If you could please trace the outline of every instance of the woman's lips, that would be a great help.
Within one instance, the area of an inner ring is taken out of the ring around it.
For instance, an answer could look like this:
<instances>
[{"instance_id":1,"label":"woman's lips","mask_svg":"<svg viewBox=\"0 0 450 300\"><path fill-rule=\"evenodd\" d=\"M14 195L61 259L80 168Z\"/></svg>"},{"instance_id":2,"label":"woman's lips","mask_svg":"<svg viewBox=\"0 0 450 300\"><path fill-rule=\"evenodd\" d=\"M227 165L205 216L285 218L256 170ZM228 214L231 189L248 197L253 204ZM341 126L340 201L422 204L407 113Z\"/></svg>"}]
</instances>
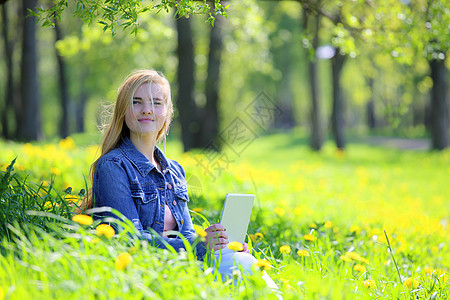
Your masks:
<instances>
[{"instance_id":1,"label":"woman's lips","mask_svg":"<svg viewBox=\"0 0 450 300\"><path fill-rule=\"evenodd\" d=\"M152 122L155 120L149 119L140 119L139 122L146 122L144 123L148 122Z\"/></svg>"}]
</instances>

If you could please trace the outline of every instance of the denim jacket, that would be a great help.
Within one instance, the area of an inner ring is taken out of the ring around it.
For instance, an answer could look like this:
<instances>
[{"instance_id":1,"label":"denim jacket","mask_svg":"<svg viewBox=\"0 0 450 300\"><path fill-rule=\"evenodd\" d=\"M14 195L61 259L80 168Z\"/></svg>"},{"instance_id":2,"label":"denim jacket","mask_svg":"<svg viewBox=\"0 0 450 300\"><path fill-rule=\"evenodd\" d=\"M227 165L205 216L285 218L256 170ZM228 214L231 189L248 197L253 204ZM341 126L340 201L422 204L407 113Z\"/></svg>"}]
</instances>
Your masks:
<instances>
[{"instance_id":1,"label":"denim jacket","mask_svg":"<svg viewBox=\"0 0 450 300\"><path fill-rule=\"evenodd\" d=\"M165 203L166 202L176 221L179 232L192 244L195 237L195 233L187 204L189 200L185 173L180 164L175 161L166 158L159 148L155 146L155 155L161 166L162 173L133 145L129 138L125 138L120 146L101 157L97 165L93 181L94 207L110 207L119 211L132 222L135 226L150 243L161 248L167 248L162 241L163 239L177 251L181 248L186 249L181 237L162 237L164 229ZM201 260L207 251L203 242L199 242L196 247L197 257ZM103 212L96 217L112 217L112 213ZM150 234L150 229L154 230L160 236Z\"/></svg>"}]
</instances>

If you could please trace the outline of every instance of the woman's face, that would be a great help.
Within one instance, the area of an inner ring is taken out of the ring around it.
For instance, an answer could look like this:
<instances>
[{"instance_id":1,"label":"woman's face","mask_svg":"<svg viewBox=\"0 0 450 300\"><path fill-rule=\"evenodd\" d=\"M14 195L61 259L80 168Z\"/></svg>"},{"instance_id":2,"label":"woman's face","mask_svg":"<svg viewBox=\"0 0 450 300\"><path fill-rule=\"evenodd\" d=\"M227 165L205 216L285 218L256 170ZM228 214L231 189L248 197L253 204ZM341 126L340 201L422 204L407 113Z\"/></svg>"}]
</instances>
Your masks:
<instances>
[{"instance_id":1,"label":"woman's face","mask_svg":"<svg viewBox=\"0 0 450 300\"><path fill-rule=\"evenodd\" d=\"M143 83L136 91L133 97L132 102L125 116L125 122L130 131L130 135L141 136L154 135L156 139L158 133L162 128L167 116L167 108L163 91L159 84L151 83Z\"/></svg>"}]
</instances>

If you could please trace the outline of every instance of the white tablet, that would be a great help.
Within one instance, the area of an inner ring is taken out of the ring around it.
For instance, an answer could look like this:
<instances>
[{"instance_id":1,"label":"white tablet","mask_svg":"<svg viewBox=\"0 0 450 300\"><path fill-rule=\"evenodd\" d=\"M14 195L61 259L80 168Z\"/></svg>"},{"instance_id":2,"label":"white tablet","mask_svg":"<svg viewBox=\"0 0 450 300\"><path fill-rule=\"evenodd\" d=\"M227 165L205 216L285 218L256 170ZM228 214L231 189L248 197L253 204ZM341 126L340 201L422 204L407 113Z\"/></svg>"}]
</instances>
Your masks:
<instances>
[{"instance_id":1,"label":"white tablet","mask_svg":"<svg viewBox=\"0 0 450 300\"><path fill-rule=\"evenodd\" d=\"M220 224L221 224L226 228L226 232L228 235L228 242L236 241L242 243L244 243L250 219L253 204L255 196L251 194L227 194L225 200L222 212Z\"/></svg>"}]
</instances>

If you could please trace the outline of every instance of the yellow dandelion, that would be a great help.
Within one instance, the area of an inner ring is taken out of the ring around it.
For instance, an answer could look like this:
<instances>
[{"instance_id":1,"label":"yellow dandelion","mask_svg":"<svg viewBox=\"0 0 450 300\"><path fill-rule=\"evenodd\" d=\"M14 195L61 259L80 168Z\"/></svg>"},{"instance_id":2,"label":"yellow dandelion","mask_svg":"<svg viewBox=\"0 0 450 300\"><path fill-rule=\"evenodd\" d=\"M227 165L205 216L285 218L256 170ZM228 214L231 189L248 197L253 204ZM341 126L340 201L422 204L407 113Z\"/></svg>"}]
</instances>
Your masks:
<instances>
[{"instance_id":1,"label":"yellow dandelion","mask_svg":"<svg viewBox=\"0 0 450 300\"><path fill-rule=\"evenodd\" d=\"M270 263L270 262L266 261L268 260L262 259L258 259L256 263L254 264L260 269L268 270L272 267Z\"/></svg>"},{"instance_id":2,"label":"yellow dandelion","mask_svg":"<svg viewBox=\"0 0 450 300\"><path fill-rule=\"evenodd\" d=\"M350 258L354 260L358 260L362 257L360 255L355 252L346 252L346 254L345 255Z\"/></svg>"},{"instance_id":3,"label":"yellow dandelion","mask_svg":"<svg viewBox=\"0 0 450 300\"><path fill-rule=\"evenodd\" d=\"M1 286L0 287L0 300L3 300L5 298L3 290Z\"/></svg>"},{"instance_id":4,"label":"yellow dandelion","mask_svg":"<svg viewBox=\"0 0 450 300\"><path fill-rule=\"evenodd\" d=\"M105 236L106 238L110 239L114 236L115 232L112 226L111 226L107 224L101 224L97 226L96 230L96 234L99 236Z\"/></svg>"},{"instance_id":5,"label":"yellow dandelion","mask_svg":"<svg viewBox=\"0 0 450 300\"><path fill-rule=\"evenodd\" d=\"M408 278L403 282L404 286L410 289L417 288L419 284L419 282L415 279L411 277Z\"/></svg>"},{"instance_id":6,"label":"yellow dandelion","mask_svg":"<svg viewBox=\"0 0 450 300\"><path fill-rule=\"evenodd\" d=\"M263 234L258 232L259 233L255 233L255 238L258 239L263 239L264 237L264 235Z\"/></svg>"},{"instance_id":7,"label":"yellow dandelion","mask_svg":"<svg viewBox=\"0 0 450 300\"><path fill-rule=\"evenodd\" d=\"M317 229L317 225L315 223L311 223L310 225L309 223L309 227L315 229Z\"/></svg>"},{"instance_id":8,"label":"yellow dandelion","mask_svg":"<svg viewBox=\"0 0 450 300\"><path fill-rule=\"evenodd\" d=\"M363 282L363 286L367 288L372 288L376 287L376 284L374 280L367 280Z\"/></svg>"},{"instance_id":9,"label":"yellow dandelion","mask_svg":"<svg viewBox=\"0 0 450 300\"><path fill-rule=\"evenodd\" d=\"M363 265L357 264L353 267L353 270L359 272L363 273L366 272L366 268Z\"/></svg>"},{"instance_id":10,"label":"yellow dandelion","mask_svg":"<svg viewBox=\"0 0 450 300\"><path fill-rule=\"evenodd\" d=\"M360 255L355 252L347 252L345 255L350 258L354 260L356 260L364 263L369 264L369 261L365 258L361 257Z\"/></svg>"},{"instance_id":11,"label":"yellow dandelion","mask_svg":"<svg viewBox=\"0 0 450 300\"><path fill-rule=\"evenodd\" d=\"M350 227L350 232L352 233L359 234L361 232L361 228L359 226L355 225L354 225Z\"/></svg>"},{"instance_id":12,"label":"yellow dandelion","mask_svg":"<svg viewBox=\"0 0 450 300\"><path fill-rule=\"evenodd\" d=\"M205 238L207 235L206 231L200 226L196 224L194 224L194 229L195 231L200 237Z\"/></svg>"},{"instance_id":13,"label":"yellow dandelion","mask_svg":"<svg viewBox=\"0 0 450 300\"><path fill-rule=\"evenodd\" d=\"M119 254L117 258L116 257L115 265L117 269L122 270L123 270L128 266L132 259L130 254L126 252Z\"/></svg>"},{"instance_id":14,"label":"yellow dandelion","mask_svg":"<svg viewBox=\"0 0 450 300\"><path fill-rule=\"evenodd\" d=\"M431 275L434 271L435 270L431 267L425 267L424 270L426 273L426 274Z\"/></svg>"},{"instance_id":15,"label":"yellow dandelion","mask_svg":"<svg viewBox=\"0 0 450 300\"><path fill-rule=\"evenodd\" d=\"M228 247L230 250L237 251L242 251L243 249L243 244L239 242L235 241L228 243Z\"/></svg>"},{"instance_id":16,"label":"yellow dandelion","mask_svg":"<svg viewBox=\"0 0 450 300\"><path fill-rule=\"evenodd\" d=\"M340 258L342 260L346 262L351 262L351 259L349 257L345 255L341 255Z\"/></svg>"},{"instance_id":17,"label":"yellow dandelion","mask_svg":"<svg viewBox=\"0 0 450 300\"><path fill-rule=\"evenodd\" d=\"M308 251L305 249L301 249L297 251L297 255L301 257L303 257L310 256L309 251Z\"/></svg>"},{"instance_id":18,"label":"yellow dandelion","mask_svg":"<svg viewBox=\"0 0 450 300\"><path fill-rule=\"evenodd\" d=\"M47 209L45 210L50 209L53 207L53 206L51 201L46 201L44 204L44 209Z\"/></svg>"},{"instance_id":19,"label":"yellow dandelion","mask_svg":"<svg viewBox=\"0 0 450 300\"><path fill-rule=\"evenodd\" d=\"M313 242L317 239L314 235L310 234L307 234L303 236L306 241L310 241Z\"/></svg>"},{"instance_id":20,"label":"yellow dandelion","mask_svg":"<svg viewBox=\"0 0 450 300\"><path fill-rule=\"evenodd\" d=\"M282 216L285 214L285 210L283 208L279 207L275 207L274 210L274 211L277 215L281 217Z\"/></svg>"},{"instance_id":21,"label":"yellow dandelion","mask_svg":"<svg viewBox=\"0 0 450 300\"><path fill-rule=\"evenodd\" d=\"M282 284L289 290L293 289L292 288L289 282L290 281L284 278L280 278L280 281L284 283Z\"/></svg>"},{"instance_id":22,"label":"yellow dandelion","mask_svg":"<svg viewBox=\"0 0 450 300\"><path fill-rule=\"evenodd\" d=\"M191 209L195 212L200 213L203 211L203 208L198 207Z\"/></svg>"},{"instance_id":23,"label":"yellow dandelion","mask_svg":"<svg viewBox=\"0 0 450 300\"><path fill-rule=\"evenodd\" d=\"M303 211L301 207L296 207L294 210L294 214L297 215L301 215Z\"/></svg>"},{"instance_id":24,"label":"yellow dandelion","mask_svg":"<svg viewBox=\"0 0 450 300\"><path fill-rule=\"evenodd\" d=\"M251 240L252 241L256 241L256 239L255 234L248 234L248 235Z\"/></svg>"},{"instance_id":25,"label":"yellow dandelion","mask_svg":"<svg viewBox=\"0 0 450 300\"><path fill-rule=\"evenodd\" d=\"M61 171L57 168L56 167L52 167L50 170L51 174L58 176L61 174Z\"/></svg>"},{"instance_id":26,"label":"yellow dandelion","mask_svg":"<svg viewBox=\"0 0 450 300\"><path fill-rule=\"evenodd\" d=\"M279 253L285 254L289 254L291 251L291 247L288 245L285 245L281 246L279 250L281 252Z\"/></svg>"},{"instance_id":27,"label":"yellow dandelion","mask_svg":"<svg viewBox=\"0 0 450 300\"><path fill-rule=\"evenodd\" d=\"M75 144L74 140L70 137L66 137L68 138L63 139L59 142L59 146L60 148L68 150L73 149L75 148Z\"/></svg>"},{"instance_id":28,"label":"yellow dandelion","mask_svg":"<svg viewBox=\"0 0 450 300\"><path fill-rule=\"evenodd\" d=\"M93 218L87 215L79 214L72 217L72 221L76 222L83 225L91 225L93 222Z\"/></svg>"},{"instance_id":29,"label":"yellow dandelion","mask_svg":"<svg viewBox=\"0 0 450 300\"><path fill-rule=\"evenodd\" d=\"M333 223L331 221L327 221L324 223L324 227L328 229L331 229L333 227Z\"/></svg>"}]
</instances>

